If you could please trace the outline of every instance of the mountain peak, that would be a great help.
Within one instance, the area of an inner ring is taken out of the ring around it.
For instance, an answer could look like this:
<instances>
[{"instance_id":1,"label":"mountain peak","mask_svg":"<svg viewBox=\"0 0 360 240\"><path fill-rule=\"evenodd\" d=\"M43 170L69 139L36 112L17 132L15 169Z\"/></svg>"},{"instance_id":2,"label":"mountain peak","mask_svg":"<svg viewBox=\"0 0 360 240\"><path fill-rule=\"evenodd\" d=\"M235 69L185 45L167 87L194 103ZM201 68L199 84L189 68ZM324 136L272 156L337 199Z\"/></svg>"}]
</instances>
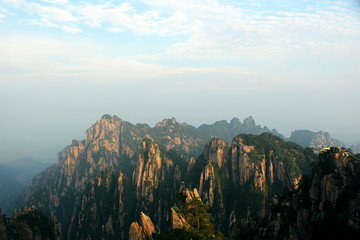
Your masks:
<instances>
[{"instance_id":1,"label":"mountain peak","mask_svg":"<svg viewBox=\"0 0 360 240\"><path fill-rule=\"evenodd\" d=\"M248 125L252 124L250 125L255 125L255 121L253 117L251 116L248 117L244 119L244 124Z\"/></svg>"},{"instance_id":2,"label":"mountain peak","mask_svg":"<svg viewBox=\"0 0 360 240\"><path fill-rule=\"evenodd\" d=\"M155 126L156 127L165 127L170 126L179 125L180 123L176 121L177 120L173 117L171 118L167 118L163 119L163 121L162 122L158 122Z\"/></svg>"},{"instance_id":3,"label":"mountain peak","mask_svg":"<svg viewBox=\"0 0 360 240\"><path fill-rule=\"evenodd\" d=\"M230 125L232 125L236 124L241 123L239 118L235 117L231 119L233 120L230 121Z\"/></svg>"}]
</instances>

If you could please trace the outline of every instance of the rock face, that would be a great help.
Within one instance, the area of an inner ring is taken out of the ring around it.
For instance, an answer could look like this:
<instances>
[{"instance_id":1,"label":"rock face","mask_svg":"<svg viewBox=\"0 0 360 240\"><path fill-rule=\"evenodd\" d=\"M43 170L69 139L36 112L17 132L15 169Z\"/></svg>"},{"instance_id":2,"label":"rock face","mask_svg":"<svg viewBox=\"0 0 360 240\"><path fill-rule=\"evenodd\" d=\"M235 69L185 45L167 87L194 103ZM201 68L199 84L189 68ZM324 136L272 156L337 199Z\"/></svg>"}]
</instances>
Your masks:
<instances>
[{"instance_id":1,"label":"rock face","mask_svg":"<svg viewBox=\"0 0 360 240\"><path fill-rule=\"evenodd\" d=\"M128 220L133 218L136 196L130 181L122 172L115 172L108 170L103 172L100 176L90 183L85 189L83 194L80 199L79 203L75 208L72 215L70 225L66 237L68 239L115 239L117 238L126 239L131 221Z\"/></svg>"},{"instance_id":2,"label":"rock face","mask_svg":"<svg viewBox=\"0 0 360 240\"><path fill-rule=\"evenodd\" d=\"M186 168L181 169L172 159L177 155L169 156L168 155L165 148L150 139L145 139L140 148L140 152L133 174L133 183L136 189L137 209L147 212L155 224L157 228L164 228L168 227L169 217L169 210L170 208L176 200L176 195L180 188L181 180Z\"/></svg>"},{"instance_id":3,"label":"rock face","mask_svg":"<svg viewBox=\"0 0 360 240\"><path fill-rule=\"evenodd\" d=\"M130 226L129 233L129 240L144 240L145 238L145 237L142 232L142 229L137 222L133 222Z\"/></svg>"},{"instance_id":4,"label":"rock face","mask_svg":"<svg viewBox=\"0 0 360 240\"><path fill-rule=\"evenodd\" d=\"M185 229L189 228L189 225L185 218L180 214L178 214L172 207L171 209L171 228L174 229Z\"/></svg>"},{"instance_id":5,"label":"rock face","mask_svg":"<svg viewBox=\"0 0 360 240\"><path fill-rule=\"evenodd\" d=\"M324 146L340 146L340 147L344 146L344 144L338 140L331 138L330 134L327 132L318 131L320 132L314 132L307 130L297 130L292 132L289 139L288 140L296 143L304 147L320 148Z\"/></svg>"},{"instance_id":6,"label":"rock face","mask_svg":"<svg viewBox=\"0 0 360 240\"><path fill-rule=\"evenodd\" d=\"M140 224L136 222L134 222L130 225L129 234L129 240L152 240L153 238L153 234L156 233L154 225L149 217L142 212L140 214Z\"/></svg>"},{"instance_id":7,"label":"rock face","mask_svg":"<svg viewBox=\"0 0 360 240\"><path fill-rule=\"evenodd\" d=\"M198 192L196 188L195 188L191 191L186 188L182 192L183 196L185 196L185 199L184 199L186 203L188 203L192 201L194 199L199 199L201 202L201 199Z\"/></svg>"},{"instance_id":8,"label":"rock face","mask_svg":"<svg viewBox=\"0 0 360 240\"><path fill-rule=\"evenodd\" d=\"M135 169L133 173L133 180L137 190L136 194L139 199L141 197L146 198L147 202L154 203L154 191L158 189L160 182L164 181L167 173L173 171L173 162L169 159L165 157L165 151L160 149L160 145L155 143L150 139L145 139L142 144L140 149L140 153Z\"/></svg>"},{"instance_id":9,"label":"rock face","mask_svg":"<svg viewBox=\"0 0 360 240\"><path fill-rule=\"evenodd\" d=\"M344 152L340 148L332 147L331 149L320 154L312 169L312 174L308 177L303 178L298 189L288 194L278 198L273 198L268 202L263 205L263 211L257 224L254 228L252 237L248 237L248 239L266 238L273 239L353 239L359 236L360 230L360 169L360 160L353 157Z\"/></svg>"},{"instance_id":10,"label":"rock face","mask_svg":"<svg viewBox=\"0 0 360 240\"><path fill-rule=\"evenodd\" d=\"M249 217L249 214L255 217L260 209L262 200L269 196L282 193L284 189L294 190L302 175L303 171L308 170L311 162L315 159L315 155L310 151L305 153L303 149L297 145L288 143L283 140L268 133L265 133L259 136L249 135L240 135L234 139L230 147L223 141L219 139L214 139L205 147L204 154L199 157L193 169L202 169L200 176L199 187L199 193L205 204L210 207L210 211L215 218L215 225L220 228L223 232L227 232L237 228L236 223ZM231 201L231 205L226 203Z\"/></svg>"}]
</instances>

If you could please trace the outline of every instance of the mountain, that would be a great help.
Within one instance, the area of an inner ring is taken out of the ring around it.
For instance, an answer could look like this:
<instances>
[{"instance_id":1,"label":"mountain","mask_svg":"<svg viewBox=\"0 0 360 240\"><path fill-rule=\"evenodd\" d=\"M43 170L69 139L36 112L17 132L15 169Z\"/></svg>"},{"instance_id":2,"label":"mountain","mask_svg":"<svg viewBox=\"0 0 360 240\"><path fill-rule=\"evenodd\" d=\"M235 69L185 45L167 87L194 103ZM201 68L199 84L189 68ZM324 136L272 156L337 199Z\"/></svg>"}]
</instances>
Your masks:
<instances>
[{"instance_id":1,"label":"mountain","mask_svg":"<svg viewBox=\"0 0 360 240\"><path fill-rule=\"evenodd\" d=\"M331 138L330 134L327 132L318 131L320 132L314 132L307 130L296 130L291 133L289 140L288 138L288 140L296 143L304 147L309 147L317 149L317 148L321 148L325 146L338 146L343 147L344 145L341 141Z\"/></svg>"},{"instance_id":2,"label":"mountain","mask_svg":"<svg viewBox=\"0 0 360 240\"><path fill-rule=\"evenodd\" d=\"M231 235L234 228L234 223L240 221L250 215L256 215L261 205L262 200L268 196L280 193L287 189L294 189L303 174L309 172L311 163L315 158L314 153L309 149L304 149L298 145L284 140L269 133L264 133L258 136L254 135L240 135L233 139L232 143L229 147L222 139L214 139L206 146L203 154L199 156L194 166L189 173L190 176L197 176L196 172L200 172L199 193L205 204L210 207L209 211L213 214L215 224L223 232Z\"/></svg>"},{"instance_id":3,"label":"mountain","mask_svg":"<svg viewBox=\"0 0 360 240\"><path fill-rule=\"evenodd\" d=\"M360 208L360 160L337 147L333 147L328 150L322 152L314 163L312 168L311 175L302 178L298 188L280 196L275 196L268 201L264 202L257 221L249 221L242 226L238 239L357 239L360 233L360 220L359 216Z\"/></svg>"},{"instance_id":4,"label":"mountain","mask_svg":"<svg viewBox=\"0 0 360 240\"><path fill-rule=\"evenodd\" d=\"M0 173L0 203L14 194L18 192L19 192L26 187L26 186L18 182L16 179L12 178L9 177Z\"/></svg>"},{"instance_id":5,"label":"mountain","mask_svg":"<svg viewBox=\"0 0 360 240\"><path fill-rule=\"evenodd\" d=\"M350 145L350 149L354 152L352 153L356 154L360 153L360 142L359 144L355 144L351 146Z\"/></svg>"},{"instance_id":6,"label":"mountain","mask_svg":"<svg viewBox=\"0 0 360 240\"><path fill-rule=\"evenodd\" d=\"M13 195L17 193L26 188L26 187L34 176L35 176L50 165L50 164L37 161L31 158L24 157L8 162L0 163L0 202L4 201Z\"/></svg>"},{"instance_id":7,"label":"mountain","mask_svg":"<svg viewBox=\"0 0 360 240\"><path fill-rule=\"evenodd\" d=\"M291 239L318 239L321 233L329 231L329 238L334 237L340 238L342 231L344 239L359 233L359 175L360 167L358 155L353 156L349 150L344 151L339 148L332 148L322 151L317 159L312 150L303 146L319 147L326 145L342 145L327 133L299 130L292 133L289 141L275 131L259 125L250 117L241 122L235 118L230 122L220 121L210 125L202 125L198 128L177 121L173 118L164 120L151 127L146 124L132 124L115 116L105 115L86 131L84 140L80 141L74 140L59 153L56 164L46 169L32 179L25 191L2 204L1 207L6 214L11 214L13 209L34 206L46 215L56 218L63 239L128 239L130 233L145 233L142 223L132 224L146 215L151 221L149 233L159 233L158 239L166 239L168 235L161 235L167 231L174 236L174 219L177 219L175 224L195 224L193 219L185 217L187 212L178 201L178 193L188 189L198 189L198 195L208 212L212 217L211 237L218 230L231 239ZM190 236L183 231L176 231L175 235ZM0 233L4 227L0 223Z\"/></svg>"},{"instance_id":8,"label":"mountain","mask_svg":"<svg viewBox=\"0 0 360 240\"><path fill-rule=\"evenodd\" d=\"M268 197L281 193L286 189L293 190L304 174L309 172L311 163L316 159L312 151L267 132L260 135L242 134L235 137L228 143L220 138L210 138L211 134L205 136L200 130L183 123L179 123L174 119L165 119L152 128L146 124L132 124L114 116L105 115L87 130L83 141L74 141L59 153L56 164L48 168L35 177L23 193L10 201L3 208L10 212L11 209L34 205L48 216L54 216L61 224L60 231L64 239L87 239L91 236L97 239L128 239L130 225L142 211L151 218L157 232L170 229L171 207L177 204L177 194L186 188L197 188L203 203L207 205L214 219L214 226L228 236L236 236L237 224L250 216L255 216L261 207L262 201ZM249 119L240 125L249 130L251 126L257 126ZM240 122L233 120L233 126Z\"/></svg>"},{"instance_id":9,"label":"mountain","mask_svg":"<svg viewBox=\"0 0 360 240\"><path fill-rule=\"evenodd\" d=\"M129 240L145 239L166 240L182 240L186 239L209 240L207 239L216 240L225 240L226 238L218 231L216 231L212 223L211 215L207 211L208 207L203 203L195 187L192 191L185 189L178 194L178 198L181 202L181 208L175 207L175 206L171 208L171 230L161 233L157 233L151 219L143 213L140 214L140 224L136 222L132 223L129 230Z\"/></svg>"},{"instance_id":10,"label":"mountain","mask_svg":"<svg viewBox=\"0 0 360 240\"><path fill-rule=\"evenodd\" d=\"M226 120L218 121L213 124L209 125L205 124L201 125L198 129L201 133L209 139L216 137L223 139L225 142L230 143L234 137L240 134L250 134L259 135L265 132L270 132L277 136L284 138L284 136L279 133L274 129L270 131L267 127L261 127L260 125L256 125L255 121L252 116L244 119L243 123L237 118L233 118L229 124Z\"/></svg>"}]
</instances>

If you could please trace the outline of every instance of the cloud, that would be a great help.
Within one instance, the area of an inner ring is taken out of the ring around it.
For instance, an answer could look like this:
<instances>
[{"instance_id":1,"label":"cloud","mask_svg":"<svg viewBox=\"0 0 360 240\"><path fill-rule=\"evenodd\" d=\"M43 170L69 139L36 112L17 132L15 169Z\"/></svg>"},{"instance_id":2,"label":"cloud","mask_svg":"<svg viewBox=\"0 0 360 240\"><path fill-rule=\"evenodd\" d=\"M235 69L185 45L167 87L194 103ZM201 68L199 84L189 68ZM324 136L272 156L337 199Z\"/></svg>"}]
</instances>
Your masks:
<instances>
[{"instance_id":1,"label":"cloud","mask_svg":"<svg viewBox=\"0 0 360 240\"><path fill-rule=\"evenodd\" d=\"M62 79L84 79L98 81L125 81L133 79L155 79L184 74L217 74L220 72L230 75L247 75L252 74L248 70L243 68L221 67L172 67L156 64L151 64L123 57L112 57L101 54L101 48L97 45L82 41L74 40L70 41L41 37L41 38L25 36L8 36L0 38L0 68L5 70L0 72L0 78L3 81L10 81L13 79L20 79L43 80L52 81L60 77Z\"/></svg>"},{"instance_id":2,"label":"cloud","mask_svg":"<svg viewBox=\"0 0 360 240\"><path fill-rule=\"evenodd\" d=\"M41 0L44 2L57 5L65 5L69 3L68 0Z\"/></svg>"},{"instance_id":3,"label":"cloud","mask_svg":"<svg viewBox=\"0 0 360 240\"><path fill-rule=\"evenodd\" d=\"M58 7L39 5L41 4L31 3L29 7L31 12L36 13L40 18L59 22L76 22L78 19L75 17L73 15L69 10Z\"/></svg>"},{"instance_id":4,"label":"cloud","mask_svg":"<svg viewBox=\"0 0 360 240\"><path fill-rule=\"evenodd\" d=\"M131 58L140 61L145 59L149 62L157 60L202 60L223 66L222 60L226 60L226 64L247 66L247 62L253 62L252 70L256 70L256 65L277 65L278 70L282 64L286 64L290 61L296 62L297 60L305 62L316 59L329 61L329 59L357 59L360 51L360 26L356 12L343 2L312 3L302 2L303 6L290 2L286 5L268 6L266 0L257 5L250 1L240 2L208 0L171 0L167 1L155 0L132 1L78 2L55 0L46 0L41 2L16 0L14 3L18 10L28 14L22 14L22 23L55 28L73 34L86 34L91 37L94 29L108 35L111 39L115 38L132 40L140 36L143 43L151 50L148 55L134 56L139 50L127 49L127 57L120 51L113 54L123 58ZM7 7L11 5L11 1L4 1ZM162 41L166 44L156 44L155 41Z\"/></svg>"}]
</instances>

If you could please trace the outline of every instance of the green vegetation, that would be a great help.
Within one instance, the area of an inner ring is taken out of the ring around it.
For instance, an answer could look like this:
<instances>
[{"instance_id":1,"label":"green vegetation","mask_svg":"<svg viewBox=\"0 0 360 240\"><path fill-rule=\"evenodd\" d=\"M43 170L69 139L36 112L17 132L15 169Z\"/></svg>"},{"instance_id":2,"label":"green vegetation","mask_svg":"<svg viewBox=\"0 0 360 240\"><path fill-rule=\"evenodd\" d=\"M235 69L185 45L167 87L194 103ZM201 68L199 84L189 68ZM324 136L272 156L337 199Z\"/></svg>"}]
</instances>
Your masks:
<instances>
[{"instance_id":1,"label":"green vegetation","mask_svg":"<svg viewBox=\"0 0 360 240\"><path fill-rule=\"evenodd\" d=\"M184 216L190 227L186 229L173 229L167 232L159 234L155 234L154 237L155 240L181 240L179 239L186 240L219 240L226 239L221 232L215 231L214 227L212 223L211 214L207 212L208 208L199 198L195 198L188 202L185 201L186 197L182 192L177 195L178 199L182 201L182 211L176 207L172 207L177 213Z\"/></svg>"},{"instance_id":2,"label":"green vegetation","mask_svg":"<svg viewBox=\"0 0 360 240\"><path fill-rule=\"evenodd\" d=\"M17 215L14 219L6 219L5 223L6 229L7 238L10 240L14 239L56 239L59 234L55 226L55 223L53 219L50 219L38 210L32 207L30 208L26 208L24 211L20 210ZM1 214L0 217L4 217Z\"/></svg>"},{"instance_id":3,"label":"green vegetation","mask_svg":"<svg viewBox=\"0 0 360 240\"><path fill-rule=\"evenodd\" d=\"M315 159L315 154L309 149L305 149L299 145L292 142L288 142L270 133L264 133L259 136L249 134L247 135L242 134L237 137L242 139L244 144L251 146L255 146L255 149L258 154L253 153L251 152L248 156L252 156L256 159L260 159L259 156L264 155L268 161L272 157L270 156L275 156L279 158L280 161L284 163L292 175L292 176L296 178L300 177L304 173L308 173L310 169L311 162Z\"/></svg>"}]
</instances>

